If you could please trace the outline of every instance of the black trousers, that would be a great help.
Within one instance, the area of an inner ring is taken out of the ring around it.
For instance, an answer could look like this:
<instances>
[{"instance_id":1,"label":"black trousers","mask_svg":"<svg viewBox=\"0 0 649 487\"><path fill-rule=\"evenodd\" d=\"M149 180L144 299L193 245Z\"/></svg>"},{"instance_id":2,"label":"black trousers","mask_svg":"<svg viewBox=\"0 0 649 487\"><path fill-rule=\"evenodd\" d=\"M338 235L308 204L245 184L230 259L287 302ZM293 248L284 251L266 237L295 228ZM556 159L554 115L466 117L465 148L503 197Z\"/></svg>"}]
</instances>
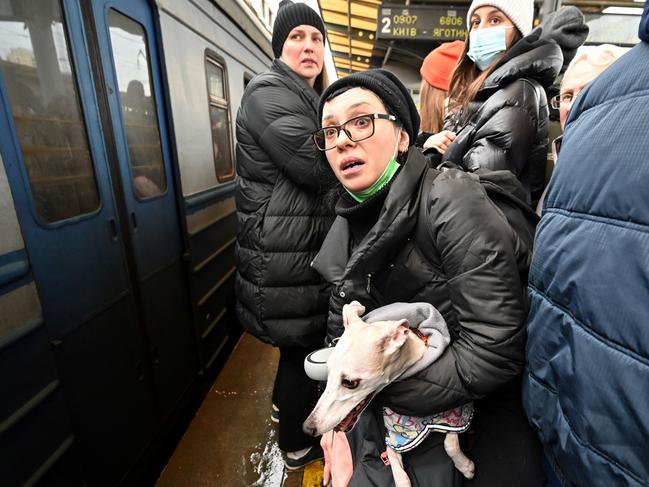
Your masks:
<instances>
[{"instance_id":1,"label":"black trousers","mask_svg":"<svg viewBox=\"0 0 649 487\"><path fill-rule=\"evenodd\" d=\"M300 450L313 445L319 442L319 438L312 437L304 433L302 429L302 424L313 409L317 400L318 383L307 376L304 370L304 360L306 356L318 347L309 348L295 347L279 347L280 357L273 392L273 402L279 409L278 444L280 449L287 452Z\"/></svg>"},{"instance_id":2,"label":"black trousers","mask_svg":"<svg viewBox=\"0 0 649 487\"><path fill-rule=\"evenodd\" d=\"M527 417L522 406L520 382L519 377L486 398L476 401L475 406L475 415L472 425L473 433L468 440L469 446L467 455L475 461L476 469L475 479L463 483L467 487L544 487L546 479L542 463L542 447L537 435L529 424Z\"/></svg>"}]
</instances>

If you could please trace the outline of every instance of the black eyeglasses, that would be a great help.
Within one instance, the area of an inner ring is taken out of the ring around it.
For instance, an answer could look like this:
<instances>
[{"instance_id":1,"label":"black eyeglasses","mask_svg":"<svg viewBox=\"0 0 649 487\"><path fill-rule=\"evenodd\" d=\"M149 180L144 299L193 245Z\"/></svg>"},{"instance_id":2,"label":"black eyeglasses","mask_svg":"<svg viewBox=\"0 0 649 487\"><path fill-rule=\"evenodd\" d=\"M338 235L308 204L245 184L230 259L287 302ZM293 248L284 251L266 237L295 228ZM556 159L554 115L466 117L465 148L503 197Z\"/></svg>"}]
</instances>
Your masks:
<instances>
[{"instance_id":1,"label":"black eyeglasses","mask_svg":"<svg viewBox=\"0 0 649 487\"><path fill-rule=\"evenodd\" d=\"M395 116L387 114L368 114L355 117L339 125L325 127L316 131L312 135L315 143L318 149L322 151L327 151L332 149L336 146L341 129L351 141L358 142L370 138L375 132L374 120L379 119L383 119L393 121L397 120Z\"/></svg>"},{"instance_id":2,"label":"black eyeglasses","mask_svg":"<svg viewBox=\"0 0 649 487\"><path fill-rule=\"evenodd\" d=\"M570 104L574 100L575 96L571 93L566 93L558 95L551 98L550 103L553 109L559 109L561 104Z\"/></svg>"}]
</instances>

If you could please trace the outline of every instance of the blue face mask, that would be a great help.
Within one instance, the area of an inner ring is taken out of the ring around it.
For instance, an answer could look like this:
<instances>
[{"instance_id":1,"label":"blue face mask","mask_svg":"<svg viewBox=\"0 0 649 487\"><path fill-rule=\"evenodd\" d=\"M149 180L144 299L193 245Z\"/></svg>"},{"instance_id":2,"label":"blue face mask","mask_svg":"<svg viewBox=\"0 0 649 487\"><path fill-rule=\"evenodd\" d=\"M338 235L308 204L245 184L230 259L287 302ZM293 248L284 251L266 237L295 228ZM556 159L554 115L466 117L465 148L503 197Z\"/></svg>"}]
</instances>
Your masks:
<instances>
[{"instance_id":1,"label":"blue face mask","mask_svg":"<svg viewBox=\"0 0 649 487\"><path fill-rule=\"evenodd\" d=\"M473 31L470 32L470 47L467 55L475 64L481 70L486 70L497 56L507 49L506 42L506 29L514 27L512 26L495 27Z\"/></svg>"}]
</instances>

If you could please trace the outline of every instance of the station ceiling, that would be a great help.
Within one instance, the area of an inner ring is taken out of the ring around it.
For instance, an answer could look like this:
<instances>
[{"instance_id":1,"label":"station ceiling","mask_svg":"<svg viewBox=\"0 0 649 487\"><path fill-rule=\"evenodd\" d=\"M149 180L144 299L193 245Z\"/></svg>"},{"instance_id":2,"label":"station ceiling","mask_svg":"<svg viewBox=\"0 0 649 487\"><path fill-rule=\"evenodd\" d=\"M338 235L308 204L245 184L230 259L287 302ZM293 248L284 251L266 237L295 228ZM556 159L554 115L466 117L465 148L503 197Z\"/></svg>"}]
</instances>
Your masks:
<instances>
[{"instance_id":1,"label":"station ceiling","mask_svg":"<svg viewBox=\"0 0 649 487\"><path fill-rule=\"evenodd\" d=\"M381 67L388 63L402 63L413 66L419 66L428 52L440 43L434 40L399 40L377 39L377 20L382 3L400 6L401 8L414 7L421 5L436 5L450 8L468 8L471 0L455 0L451 7L448 1L427 0L410 2L402 0L381 2L381 0L318 0L327 31L327 35L337 73L340 78L349 73ZM564 0L561 5L575 5L585 12L599 12L609 6L641 7L642 3L632 0ZM543 1L536 0L537 7L543 7ZM555 5L556 0L546 0L546 4L550 2Z\"/></svg>"}]
</instances>

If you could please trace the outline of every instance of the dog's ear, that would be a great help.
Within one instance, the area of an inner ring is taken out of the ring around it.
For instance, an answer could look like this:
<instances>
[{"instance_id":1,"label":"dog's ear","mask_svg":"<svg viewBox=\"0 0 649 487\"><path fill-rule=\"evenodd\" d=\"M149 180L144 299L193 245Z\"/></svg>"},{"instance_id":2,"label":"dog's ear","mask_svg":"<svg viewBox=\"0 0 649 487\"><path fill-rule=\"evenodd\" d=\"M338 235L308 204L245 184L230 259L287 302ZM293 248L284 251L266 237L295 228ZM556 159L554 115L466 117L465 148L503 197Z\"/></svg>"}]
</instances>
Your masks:
<instances>
[{"instance_id":1,"label":"dog's ear","mask_svg":"<svg viewBox=\"0 0 649 487\"><path fill-rule=\"evenodd\" d=\"M379 347L387 354L392 354L397 352L405 343L411 331L407 320L404 319L390 323L388 332L384 337Z\"/></svg>"},{"instance_id":2,"label":"dog's ear","mask_svg":"<svg viewBox=\"0 0 649 487\"><path fill-rule=\"evenodd\" d=\"M358 301L352 301L352 302L343 306L342 314L343 318L343 324L346 329L350 323L357 321L361 321L359 316L362 316L365 311L365 307L361 305Z\"/></svg>"}]
</instances>

